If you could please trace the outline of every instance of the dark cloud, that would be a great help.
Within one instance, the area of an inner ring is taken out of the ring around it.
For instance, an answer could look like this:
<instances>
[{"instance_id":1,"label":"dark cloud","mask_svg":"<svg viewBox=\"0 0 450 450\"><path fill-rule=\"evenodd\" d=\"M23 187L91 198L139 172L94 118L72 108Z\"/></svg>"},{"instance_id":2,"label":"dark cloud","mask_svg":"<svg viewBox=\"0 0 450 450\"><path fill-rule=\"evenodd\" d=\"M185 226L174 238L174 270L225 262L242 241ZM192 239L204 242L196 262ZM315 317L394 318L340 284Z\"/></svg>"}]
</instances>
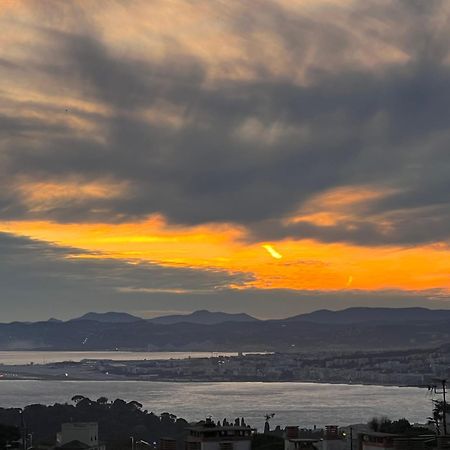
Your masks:
<instances>
[{"instance_id":1,"label":"dark cloud","mask_svg":"<svg viewBox=\"0 0 450 450\"><path fill-rule=\"evenodd\" d=\"M438 242L446 242L449 238L448 225L450 221L450 212L447 204L437 206L433 205L420 207L416 209L399 208L397 203L394 211L381 211L380 215L374 215L358 219L342 219L331 225L321 225L305 220L301 220L291 224L285 224L275 220L256 223L252 226L252 239L261 240L271 240L287 238L301 238L306 239L313 238L323 242L346 242L358 245L361 244L370 246L389 245L400 245L409 246L417 243Z\"/></svg>"},{"instance_id":2,"label":"dark cloud","mask_svg":"<svg viewBox=\"0 0 450 450\"><path fill-rule=\"evenodd\" d=\"M231 284L240 285L252 279L250 275L209 269L197 269L169 267L144 262L134 264L119 260L104 257L74 248L61 247L42 242L5 233L0 233L0 274L2 321L6 319L36 317L45 318L62 311L69 316L86 310L107 308L114 299L119 300L116 308L128 309L127 300L138 292L146 299L145 307L160 309L164 306L163 302L153 302L152 294L178 293L180 297L189 293L199 295L224 289Z\"/></svg>"},{"instance_id":3,"label":"dark cloud","mask_svg":"<svg viewBox=\"0 0 450 450\"><path fill-rule=\"evenodd\" d=\"M348 12L344 21L333 16L335 10L330 7L329 17L324 16L323 22L289 13L272 2L260 2L260 11L249 10L234 20L234 32L243 36L251 48L252 30L264 31L281 41L294 66L304 70L307 83L300 83L292 77L276 77L255 58L254 67L259 76L254 79L208 83L205 64L184 51L182 42L171 42L163 61L141 60L115 51L92 30L82 26L83 33L40 30L47 49L39 61L31 60L27 70L65 92L75 92L108 108L108 115L98 115L72 110L68 113L98 126L100 135L79 132L44 120L11 114L0 119L0 129L6 129L1 145L3 189L0 198L0 215L6 219L47 219L65 222L137 220L153 213L161 213L174 223L234 222L248 226L253 239L289 236L297 238L310 237L328 242L341 241L374 245L430 242L449 239L450 193L450 162L448 120L450 109L450 71L446 41L448 26L433 27L434 20L446 12L445 3L397 1L378 3L364 0ZM306 222L284 227L279 219L293 213L311 197L337 187L365 184L395 192L353 211L355 217L326 227ZM81 183L105 179L127 183L129 189L122 197L84 198L74 203L31 210L14 187L18 176L34 181L76 179ZM357 45L352 33L356 31L406 54L399 62L382 63L379 69L349 63ZM174 107L182 124L176 127L147 121L144 112L151 107L163 114L163 105ZM386 37L371 23L383 23ZM312 51L315 55L314 64L306 63ZM340 57L345 63L334 68L327 61L338 64ZM1 70L8 71L8 64L3 63Z\"/></svg>"}]
</instances>

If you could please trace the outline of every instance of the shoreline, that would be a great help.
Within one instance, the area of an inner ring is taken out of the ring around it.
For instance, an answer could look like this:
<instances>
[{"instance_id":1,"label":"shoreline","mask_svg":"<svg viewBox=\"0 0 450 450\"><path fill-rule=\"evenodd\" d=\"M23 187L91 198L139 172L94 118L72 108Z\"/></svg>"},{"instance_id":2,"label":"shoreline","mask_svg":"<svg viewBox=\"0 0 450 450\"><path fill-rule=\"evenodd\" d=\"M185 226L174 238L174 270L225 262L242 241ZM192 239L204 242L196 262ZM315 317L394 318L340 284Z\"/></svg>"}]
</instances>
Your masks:
<instances>
[{"instance_id":1,"label":"shoreline","mask_svg":"<svg viewBox=\"0 0 450 450\"><path fill-rule=\"evenodd\" d=\"M267 354L250 353L246 355L222 355L218 352L209 356L201 352L188 354L184 352L177 353L169 352L159 358L151 358L151 355L158 356L161 352L138 353L142 358L136 359L126 356L133 354L118 351L99 354L83 352L81 360L70 360L70 354L64 351L54 356L59 360L47 361L42 357L42 363L30 362L26 363L19 357L17 362L11 362L5 357L5 363L0 363L0 381L62 381L79 382L110 381L123 382L196 383L306 383L322 385L368 386L423 388L425 377L419 373L411 375L403 370L391 370L385 371L375 367L375 362L360 361L362 355L351 355L343 366L341 360L329 369L327 358L323 357L317 361L302 358L292 359L289 354ZM107 358L114 355L120 358ZM10 352L16 355L20 352ZM414 358L410 364L415 364Z\"/></svg>"},{"instance_id":2,"label":"shoreline","mask_svg":"<svg viewBox=\"0 0 450 450\"><path fill-rule=\"evenodd\" d=\"M244 383L281 384L287 383L292 384L306 384L329 385L334 385L362 387L367 386L423 389L427 386L393 384L369 383L359 382L351 383L347 383L340 381L336 381L300 380L287 380L235 379L203 379L161 378L149 379L114 376L96 377L91 377L75 378L63 376L49 376L45 377L41 376L23 374L20 376L0 376L0 382L21 381L37 381L50 382L54 381L63 382L79 382L84 383L115 382L134 383L132 382L154 383L188 383L192 384L213 383Z\"/></svg>"}]
</instances>

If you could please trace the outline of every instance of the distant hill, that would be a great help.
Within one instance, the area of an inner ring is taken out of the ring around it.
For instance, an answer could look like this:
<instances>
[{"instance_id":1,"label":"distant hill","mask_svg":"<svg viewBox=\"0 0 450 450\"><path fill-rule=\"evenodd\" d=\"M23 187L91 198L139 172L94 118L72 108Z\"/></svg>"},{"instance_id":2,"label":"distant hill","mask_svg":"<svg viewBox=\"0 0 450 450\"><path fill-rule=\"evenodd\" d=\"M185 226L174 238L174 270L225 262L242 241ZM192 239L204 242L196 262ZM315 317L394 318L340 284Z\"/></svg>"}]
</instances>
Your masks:
<instances>
[{"instance_id":1,"label":"distant hill","mask_svg":"<svg viewBox=\"0 0 450 450\"><path fill-rule=\"evenodd\" d=\"M62 320L57 319L53 317L49 319L48 318L48 322L54 322L59 323L57 322L62 322Z\"/></svg>"},{"instance_id":2,"label":"distant hill","mask_svg":"<svg viewBox=\"0 0 450 450\"><path fill-rule=\"evenodd\" d=\"M72 350L80 351L121 350L166 351L236 351L322 352L432 348L450 344L450 310L430 310L423 308L392 309L388 308L351 308L343 311L322 310L282 320L259 320L245 314L229 314L220 312L198 311L191 314L160 317L149 321L126 313L89 313L78 319L65 322L54 321L0 324L0 350Z\"/></svg>"},{"instance_id":3,"label":"distant hill","mask_svg":"<svg viewBox=\"0 0 450 450\"><path fill-rule=\"evenodd\" d=\"M226 322L256 322L259 320L245 313L239 313L235 314L220 312L212 312L205 310L199 310L190 314L182 315L171 315L148 319L148 322L156 324L163 324L167 325L181 323L189 323L207 325L211 325Z\"/></svg>"},{"instance_id":4,"label":"distant hill","mask_svg":"<svg viewBox=\"0 0 450 450\"><path fill-rule=\"evenodd\" d=\"M441 345L450 343L450 320L383 322L372 321L351 324L317 323L310 321L277 321L223 322L212 325L181 322L173 324L157 324L142 320L130 323L109 323L90 320L74 320L66 322L48 322L0 324L0 350L62 350L85 351L121 350L160 351L197 351L218 352L223 351L238 352L268 351L287 352L320 352L435 348Z\"/></svg>"},{"instance_id":5,"label":"distant hill","mask_svg":"<svg viewBox=\"0 0 450 450\"><path fill-rule=\"evenodd\" d=\"M338 311L325 310L327 309L315 311L311 313L299 315L285 319L286 321L305 322L310 322L326 324L346 324L368 322L386 322L390 323L394 322L427 321L435 321L450 320L450 310L432 310L425 308L372 308L356 307Z\"/></svg>"},{"instance_id":6,"label":"distant hill","mask_svg":"<svg viewBox=\"0 0 450 450\"><path fill-rule=\"evenodd\" d=\"M127 313L121 312L109 312L103 313L89 312L78 318L73 319L70 321L92 321L104 323L131 323L145 320Z\"/></svg>"}]
</instances>

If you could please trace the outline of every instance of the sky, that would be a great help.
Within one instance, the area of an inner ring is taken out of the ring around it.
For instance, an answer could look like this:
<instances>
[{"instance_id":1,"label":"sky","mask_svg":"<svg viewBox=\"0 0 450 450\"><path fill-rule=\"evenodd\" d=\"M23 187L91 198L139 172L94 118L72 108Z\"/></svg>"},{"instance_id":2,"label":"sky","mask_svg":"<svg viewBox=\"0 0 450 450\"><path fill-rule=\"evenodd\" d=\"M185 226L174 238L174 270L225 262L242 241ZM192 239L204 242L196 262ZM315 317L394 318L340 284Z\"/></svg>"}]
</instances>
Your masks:
<instances>
[{"instance_id":1,"label":"sky","mask_svg":"<svg viewBox=\"0 0 450 450\"><path fill-rule=\"evenodd\" d=\"M262 318L278 318L324 308L333 309L361 306L450 308L450 299L450 29L450 2L441 0L161 0L0 0L0 321L70 318L88 311L126 311L146 317L205 309L249 313Z\"/></svg>"}]
</instances>

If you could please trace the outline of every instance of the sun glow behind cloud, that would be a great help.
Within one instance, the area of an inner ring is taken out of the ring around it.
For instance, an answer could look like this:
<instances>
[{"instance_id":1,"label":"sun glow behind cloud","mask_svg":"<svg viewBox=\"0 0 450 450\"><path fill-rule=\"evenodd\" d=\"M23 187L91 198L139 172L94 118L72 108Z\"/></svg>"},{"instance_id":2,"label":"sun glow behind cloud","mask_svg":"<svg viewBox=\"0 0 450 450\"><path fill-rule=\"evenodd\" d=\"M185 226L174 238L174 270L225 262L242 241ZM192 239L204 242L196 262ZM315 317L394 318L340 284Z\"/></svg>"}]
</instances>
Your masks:
<instances>
[{"instance_id":1,"label":"sun glow behind cloud","mask_svg":"<svg viewBox=\"0 0 450 450\"><path fill-rule=\"evenodd\" d=\"M450 290L450 252L448 234L446 148L448 124L440 127L443 105L430 125L409 106L402 110L403 91L411 97L419 87L421 98L431 98L421 83L424 73L419 45L412 44L411 36L426 36L429 24L442 26L439 14L421 15L401 2L382 2L390 13L385 15L376 2L347 0L258 1L254 3L168 0L121 2L34 2L11 0L1 3L2 26L0 68L8 74L1 77L0 119L6 118L4 129L12 133L1 142L0 155L0 230L93 252L73 254L72 259L111 258L137 264L142 261L168 266L252 274L235 289L344 290ZM447 78L449 56L439 47L426 49L426 67L437 72L435 83ZM157 293L159 288L139 287L134 292ZM434 102L448 98L433 87ZM439 65L429 66L435 51ZM392 94L392 99L380 98L379 92ZM391 176L386 164L387 157L393 166ZM182 287L168 290L182 295Z\"/></svg>"},{"instance_id":2,"label":"sun glow behind cloud","mask_svg":"<svg viewBox=\"0 0 450 450\"><path fill-rule=\"evenodd\" d=\"M262 244L249 240L249 230L239 226L228 224L202 225L189 227L172 225L160 215L154 215L145 221L110 224L103 223L63 224L45 221L0 221L0 231L10 232L61 245L83 249L93 253L73 255L78 259L112 258L132 262L153 262L163 266L221 270L251 274L254 278L234 288L321 290L357 289L370 290L400 289L409 290L426 290L438 288L450 291L450 249L446 246L429 245L412 248L397 246L371 247L351 245L344 243L322 243L312 239L282 238L271 244ZM382 198L387 193L362 186L358 190L342 188L320 195L306 204L301 211L284 222L288 224L304 221L319 226L328 226L342 220L355 219L359 208L371 200ZM68 180L55 183L21 184L20 189L21 195L25 195L30 208L51 207L61 202L67 202L87 196L97 198L126 195L128 187L100 182L82 184ZM270 261L259 251L262 247L275 261ZM152 288L147 290L143 288L135 292L158 292ZM170 292L183 292L181 288Z\"/></svg>"},{"instance_id":3,"label":"sun glow behind cloud","mask_svg":"<svg viewBox=\"0 0 450 450\"><path fill-rule=\"evenodd\" d=\"M129 261L147 261L173 267L185 267L203 269L215 269L252 274L254 278L237 288L321 290L357 289L368 290L403 289L411 291L433 289L437 287L450 291L450 249L432 245L406 249L401 247L383 247L369 248L344 244L326 244L311 240L298 240L286 239L276 242L277 250L263 243L263 248L273 257L270 261L261 252L261 244L246 242L244 229L227 225L188 227L175 227L168 225L160 216L150 220L131 224L59 224L47 222L0 222L0 231L11 232L67 246L72 246L94 252L85 256L77 254L77 258L109 257Z\"/></svg>"}]
</instances>

